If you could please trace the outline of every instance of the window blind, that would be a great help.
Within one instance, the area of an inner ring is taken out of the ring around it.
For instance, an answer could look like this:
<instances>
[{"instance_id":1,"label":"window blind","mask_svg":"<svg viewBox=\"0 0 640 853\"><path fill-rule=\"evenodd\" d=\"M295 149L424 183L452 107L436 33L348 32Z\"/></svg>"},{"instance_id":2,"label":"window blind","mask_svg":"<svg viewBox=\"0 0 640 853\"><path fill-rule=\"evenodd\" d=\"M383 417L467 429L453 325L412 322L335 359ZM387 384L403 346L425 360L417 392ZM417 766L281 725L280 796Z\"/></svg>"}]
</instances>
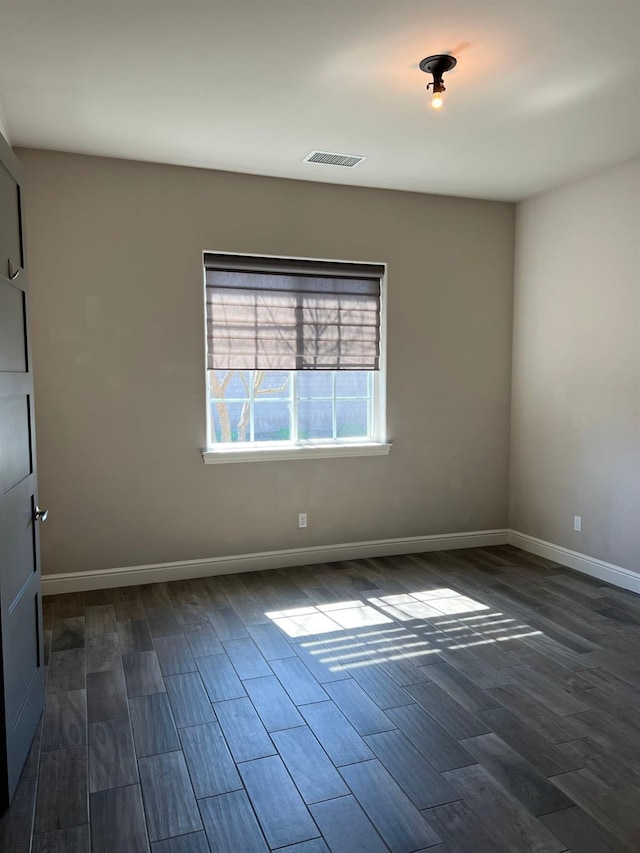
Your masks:
<instances>
[{"instance_id":1,"label":"window blind","mask_svg":"<svg viewBox=\"0 0 640 853\"><path fill-rule=\"evenodd\" d=\"M207 322L207 364L209 369L298 370L378 370L380 354L380 313L382 265L357 264L206 254L205 259Z\"/></svg>"}]
</instances>

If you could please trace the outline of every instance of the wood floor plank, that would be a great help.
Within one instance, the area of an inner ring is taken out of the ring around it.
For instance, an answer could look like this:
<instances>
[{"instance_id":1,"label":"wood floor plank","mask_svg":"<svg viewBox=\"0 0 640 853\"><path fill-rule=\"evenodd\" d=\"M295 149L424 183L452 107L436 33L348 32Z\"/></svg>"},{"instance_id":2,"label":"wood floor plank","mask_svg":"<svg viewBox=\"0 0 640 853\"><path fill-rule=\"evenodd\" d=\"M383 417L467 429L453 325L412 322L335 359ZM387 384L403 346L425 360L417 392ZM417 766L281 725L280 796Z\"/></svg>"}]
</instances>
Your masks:
<instances>
[{"instance_id":1,"label":"wood floor plank","mask_svg":"<svg viewBox=\"0 0 640 853\"><path fill-rule=\"evenodd\" d=\"M506 708L495 708L480 712L478 716L487 724L492 731L540 772L544 776L548 777L583 767L581 762L577 762L529 727L514 714Z\"/></svg>"},{"instance_id":2,"label":"wood floor plank","mask_svg":"<svg viewBox=\"0 0 640 853\"><path fill-rule=\"evenodd\" d=\"M165 692L165 687L155 651L152 650L127 654L122 658L128 698Z\"/></svg>"},{"instance_id":3,"label":"wood floor plank","mask_svg":"<svg viewBox=\"0 0 640 853\"><path fill-rule=\"evenodd\" d=\"M598 651L599 645L587 639L583 636L564 626L555 619L540 615L529 617L529 625L532 629L540 631L570 649L578 653L585 653ZM558 611L554 611L554 616L558 616Z\"/></svg>"},{"instance_id":4,"label":"wood floor plank","mask_svg":"<svg viewBox=\"0 0 640 853\"><path fill-rule=\"evenodd\" d=\"M89 792L93 793L111 788L132 785L138 782L137 764L130 722L127 716L88 725Z\"/></svg>"},{"instance_id":5,"label":"wood floor plank","mask_svg":"<svg viewBox=\"0 0 640 853\"><path fill-rule=\"evenodd\" d=\"M247 697L215 703L214 708L216 715L235 761L240 762L264 757L275 754L275 749L271 740L251 702Z\"/></svg>"},{"instance_id":6,"label":"wood floor plank","mask_svg":"<svg viewBox=\"0 0 640 853\"><path fill-rule=\"evenodd\" d=\"M382 839L373 825L353 796L347 796L315 804L309 808L330 849L331 853L388 853L389 849Z\"/></svg>"},{"instance_id":7,"label":"wood floor plank","mask_svg":"<svg viewBox=\"0 0 640 853\"><path fill-rule=\"evenodd\" d=\"M540 820L533 817L519 802L509 795L481 765L473 765L444 773L445 777L463 798L466 804L485 825L486 829L498 840L509 853L561 853L566 849L566 845L553 836ZM443 828L442 838L453 841L447 830L451 823L447 822ZM473 835L464 819L461 828L466 836Z\"/></svg>"},{"instance_id":8,"label":"wood floor plank","mask_svg":"<svg viewBox=\"0 0 640 853\"><path fill-rule=\"evenodd\" d=\"M443 661L428 666L425 672L429 678L443 689L457 702L472 713L496 707L500 704L491 694L479 687L454 666ZM481 672L479 663L477 671Z\"/></svg>"},{"instance_id":9,"label":"wood floor plank","mask_svg":"<svg viewBox=\"0 0 640 853\"><path fill-rule=\"evenodd\" d=\"M199 804L208 840L212 851L216 853L270 853L254 812L245 791L241 790L201 800Z\"/></svg>"},{"instance_id":10,"label":"wood floor plank","mask_svg":"<svg viewBox=\"0 0 640 853\"><path fill-rule=\"evenodd\" d=\"M393 729L395 725L384 712L376 704L356 681L350 679L341 681L326 683L325 688L330 697L359 734L363 736Z\"/></svg>"},{"instance_id":11,"label":"wood floor plank","mask_svg":"<svg viewBox=\"0 0 640 853\"><path fill-rule=\"evenodd\" d=\"M177 637L156 638L153 642L163 676L175 675L187 672L192 672L197 670L195 661L189 645L185 637L175 636Z\"/></svg>"},{"instance_id":12,"label":"wood floor plank","mask_svg":"<svg viewBox=\"0 0 640 853\"><path fill-rule=\"evenodd\" d=\"M139 587L132 586L130 587L125 587L114 590L114 603L117 621L125 621L145 618L144 608L139 591Z\"/></svg>"},{"instance_id":13,"label":"wood floor plank","mask_svg":"<svg viewBox=\"0 0 640 853\"><path fill-rule=\"evenodd\" d=\"M552 782L585 811L601 824L610 832L633 849L640 850L640 795L624 795L619 792L614 792L587 770L581 769L553 777Z\"/></svg>"},{"instance_id":14,"label":"wood floor plank","mask_svg":"<svg viewBox=\"0 0 640 853\"><path fill-rule=\"evenodd\" d=\"M86 590L84 594L84 603L85 609L93 606L114 605L116 594L116 588L106 588L104 589Z\"/></svg>"},{"instance_id":15,"label":"wood floor plank","mask_svg":"<svg viewBox=\"0 0 640 853\"><path fill-rule=\"evenodd\" d=\"M580 694L570 693L527 665L510 668L510 675L513 683L519 686L559 716L563 716L578 713L589 710L589 705L580 698Z\"/></svg>"},{"instance_id":16,"label":"wood floor plank","mask_svg":"<svg viewBox=\"0 0 640 853\"><path fill-rule=\"evenodd\" d=\"M541 816L540 821L557 837L571 848L574 853L631 853L635 848L630 847L611 834L579 806Z\"/></svg>"},{"instance_id":17,"label":"wood floor plank","mask_svg":"<svg viewBox=\"0 0 640 853\"><path fill-rule=\"evenodd\" d=\"M136 652L141 652L150 651L154 648L148 624L146 619L123 620L117 623L117 629L120 646L121 655L127 655Z\"/></svg>"},{"instance_id":18,"label":"wood floor plank","mask_svg":"<svg viewBox=\"0 0 640 853\"><path fill-rule=\"evenodd\" d=\"M330 662L328 653L319 642L317 638L305 638L305 642L295 644L294 649L302 661L314 677L320 684L350 678L349 672L342 666L338 663L334 664ZM313 647L309 646L313 651L307 649L307 641L317 643Z\"/></svg>"},{"instance_id":19,"label":"wood floor plank","mask_svg":"<svg viewBox=\"0 0 640 853\"><path fill-rule=\"evenodd\" d=\"M210 848L204 831L178 836L161 841L155 842L151 845L151 853L210 853Z\"/></svg>"},{"instance_id":20,"label":"wood floor plank","mask_svg":"<svg viewBox=\"0 0 640 853\"><path fill-rule=\"evenodd\" d=\"M85 689L85 651L84 647L52 653L49 658L47 684L47 693L64 692Z\"/></svg>"},{"instance_id":21,"label":"wood floor plank","mask_svg":"<svg viewBox=\"0 0 640 853\"><path fill-rule=\"evenodd\" d=\"M475 763L476 759L461 745L453 738L419 705L411 705L388 710L387 713L397 726L414 744L434 767L440 772Z\"/></svg>"},{"instance_id":22,"label":"wood floor plank","mask_svg":"<svg viewBox=\"0 0 640 853\"><path fill-rule=\"evenodd\" d=\"M609 696L619 696L625 700L625 703L633 707L638 707L640 704L640 683L632 683L604 667L598 665L596 668L589 671L589 679L594 682L597 688L602 688Z\"/></svg>"},{"instance_id":23,"label":"wood floor plank","mask_svg":"<svg viewBox=\"0 0 640 853\"><path fill-rule=\"evenodd\" d=\"M324 701L329 698L326 692L309 671L300 658L296 656L295 658L273 659L270 663L273 671L296 706Z\"/></svg>"},{"instance_id":24,"label":"wood floor plank","mask_svg":"<svg viewBox=\"0 0 640 853\"><path fill-rule=\"evenodd\" d=\"M76 592L72 593L55 595L55 604L56 608L55 613L56 620L82 618L84 614L85 600L85 592Z\"/></svg>"},{"instance_id":25,"label":"wood floor plank","mask_svg":"<svg viewBox=\"0 0 640 853\"><path fill-rule=\"evenodd\" d=\"M166 693L158 693L129 699L130 714L136 753L138 758L176 751L180 749L180 745L177 732L168 697Z\"/></svg>"},{"instance_id":26,"label":"wood floor plank","mask_svg":"<svg viewBox=\"0 0 640 853\"><path fill-rule=\"evenodd\" d=\"M503 705L514 713L533 730L543 737L556 744L576 739L581 737L581 731L571 716L563 717L556 714L547 707L521 688L515 685L507 685L502 687L491 688L490 693Z\"/></svg>"},{"instance_id":27,"label":"wood floor plank","mask_svg":"<svg viewBox=\"0 0 640 853\"><path fill-rule=\"evenodd\" d=\"M599 688L595 688L584 692L584 698L590 705L592 710L602 713L605 720L612 718L620 721L625 727L640 731L640 700L636 699L631 701L622 694L612 690L606 691Z\"/></svg>"},{"instance_id":28,"label":"wood floor plank","mask_svg":"<svg viewBox=\"0 0 640 853\"><path fill-rule=\"evenodd\" d=\"M152 638L161 637L182 635L182 628L178 622L170 604L162 605L145 606L145 614L149 629Z\"/></svg>"},{"instance_id":29,"label":"wood floor plank","mask_svg":"<svg viewBox=\"0 0 640 853\"><path fill-rule=\"evenodd\" d=\"M89 824L82 825L34 836L31 853L90 853L90 843ZM7 848L2 849L11 849L13 853L19 853L18 848Z\"/></svg>"},{"instance_id":30,"label":"wood floor plank","mask_svg":"<svg viewBox=\"0 0 640 853\"><path fill-rule=\"evenodd\" d=\"M458 740L468 737L488 733L490 729L485 724L452 698L447 692L434 683L424 683L409 686L405 689L415 700L422 707L453 737Z\"/></svg>"},{"instance_id":31,"label":"wood floor plank","mask_svg":"<svg viewBox=\"0 0 640 853\"><path fill-rule=\"evenodd\" d=\"M179 733L183 751L197 799L200 799L242 789L242 782L219 724L214 722L181 729Z\"/></svg>"},{"instance_id":32,"label":"wood floor plank","mask_svg":"<svg viewBox=\"0 0 640 853\"><path fill-rule=\"evenodd\" d=\"M493 687L501 686L510 683L509 672L510 667L500 668L493 667L478 655L474 653L473 648L464 648L446 649L441 653L442 662L449 664L453 669L462 673L469 681L486 691ZM425 668L427 672L430 668Z\"/></svg>"},{"instance_id":33,"label":"wood floor plank","mask_svg":"<svg viewBox=\"0 0 640 853\"><path fill-rule=\"evenodd\" d=\"M318 836L319 832L279 756L271 756L239 764L239 768L242 779L267 841L272 849L298 843Z\"/></svg>"},{"instance_id":34,"label":"wood floor plank","mask_svg":"<svg viewBox=\"0 0 640 853\"><path fill-rule=\"evenodd\" d=\"M170 599L166 583L161 582L153 584L145 584L138 587L138 592L143 604L145 611L148 607L161 606L170 604Z\"/></svg>"},{"instance_id":35,"label":"wood floor plank","mask_svg":"<svg viewBox=\"0 0 640 853\"><path fill-rule=\"evenodd\" d=\"M535 816L540 816L576 804L558 788L546 779L518 754L493 733L468 739L463 742L465 746L485 768L488 772Z\"/></svg>"},{"instance_id":36,"label":"wood floor plank","mask_svg":"<svg viewBox=\"0 0 640 853\"><path fill-rule=\"evenodd\" d=\"M423 815L433 828L445 841L445 849L457 853L515 853L515 848L503 845L497 838L467 805L464 801L459 801L435 807L424 811Z\"/></svg>"},{"instance_id":37,"label":"wood floor plank","mask_svg":"<svg viewBox=\"0 0 640 853\"><path fill-rule=\"evenodd\" d=\"M172 676L165 676L165 683L177 727L191 726L214 721L215 717L213 710L200 676L196 671Z\"/></svg>"},{"instance_id":38,"label":"wood floor plank","mask_svg":"<svg viewBox=\"0 0 640 853\"><path fill-rule=\"evenodd\" d=\"M347 795L349 791L340 775L308 727L302 726L272 733L273 741L304 801L309 804Z\"/></svg>"},{"instance_id":39,"label":"wood floor plank","mask_svg":"<svg viewBox=\"0 0 640 853\"><path fill-rule=\"evenodd\" d=\"M84 647L84 616L73 616L75 617L56 619L55 621L53 631L51 653Z\"/></svg>"},{"instance_id":40,"label":"wood floor plank","mask_svg":"<svg viewBox=\"0 0 640 853\"><path fill-rule=\"evenodd\" d=\"M287 641L282 632L272 623L248 625L247 629L252 639L259 649L263 656L268 661L291 657L295 657L295 651Z\"/></svg>"},{"instance_id":41,"label":"wood floor plank","mask_svg":"<svg viewBox=\"0 0 640 853\"><path fill-rule=\"evenodd\" d=\"M322 838L312 840L289 846L280 849L279 853L330 853L329 849Z\"/></svg>"},{"instance_id":42,"label":"wood floor plank","mask_svg":"<svg viewBox=\"0 0 640 853\"><path fill-rule=\"evenodd\" d=\"M44 596L42 600L42 616L43 630L52 630L53 628L56 615L56 606L57 596L53 595Z\"/></svg>"},{"instance_id":43,"label":"wood floor plank","mask_svg":"<svg viewBox=\"0 0 640 853\"><path fill-rule=\"evenodd\" d=\"M451 802L460 798L460 794L448 783L442 774L438 772L416 748L402 732L395 730L365 737L365 741L383 765L419 810Z\"/></svg>"},{"instance_id":44,"label":"wood floor plank","mask_svg":"<svg viewBox=\"0 0 640 853\"><path fill-rule=\"evenodd\" d=\"M621 720L602 711L591 711L572 716L572 720L578 729L580 738L588 737L608 749L611 755L617 757L621 762L630 761L637 766L640 761L640 743L637 729L625 725Z\"/></svg>"},{"instance_id":45,"label":"wood floor plank","mask_svg":"<svg viewBox=\"0 0 640 853\"><path fill-rule=\"evenodd\" d=\"M395 649L390 650L386 653L381 649L375 653L371 652L371 658L401 687L430 680L427 674L428 667L418 666L406 659L403 659Z\"/></svg>"},{"instance_id":46,"label":"wood floor plank","mask_svg":"<svg viewBox=\"0 0 640 853\"><path fill-rule=\"evenodd\" d=\"M528 646L546 655L553 661L575 672L585 672L596 667L595 663L585 659L585 655L574 652L551 638L541 634L524 638L524 643Z\"/></svg>"},{"instance_id":47,"label":"wood floor plank","mask_svg":"<svg viewBox=\"0 0 640 853\"><path fill-rule=\"evenodd\" d=\"M351 675L380 709L384 710L413 703L412 697L389 676L379 664L370 662L362 666L353 667L350 671Z\"/></svg>"},{"instance_id":48,"label":"wood floor plank","mask_svg":"<svg viewBox=\"0 0 640 853\"><path fill-rule=\"evenodd\" d=\"M218 609L209 609L208 616L212 624L219 639L223 641L241 638L249 636L246 628L235 612L232 607L225 607Z\"/></svg>"},{"instance_id":49,"label":"wood floor plank","mask_svg":"<svg viewBox=\"0 0 640 853\"><path fill-rule=\"evenodd\" d=\"M226 654L220 654L197 658L196 663L211 702L217 702L241 698L247 695L241 683L234 668Z\"/></svg>"},{"instance_id":50,"label":"wood floor plank","mask_svg":"<svg viewBox=\"0 0 640 853\"><path fill-rule=\"evenodd\" d=\"M393 853L406 853L434 845L441 840L407 796L377 759L342 767L340 772L378 832Z\"/></svg>"},{"instance_id":51,"label":"wood floor plank","mask_svg":"<svg viewBox=\"0 0 640 853\"><path fill-rule=\"evenodd\" d=\"M304 721L284 689L276 677L272 675L270 676L246 680L244 686L267 731L271 732L304 725Z\"/></svg>"},{"instance_id":52,"label":"wood floor plank","mask_svg":"<svg viewBox=\"0 0 640 853\"><path fill-rule=\"evenodd\" d=\"M522 647L532 632L528 625L510 622L501 637L502 642L498 643L493 632L496 628L490 625L486 627L478 627L478 635L485 638L484 642L474 642L471 647L472 654L483 662L496 669L505 669L518 664L517 650ZM499 614L498 625L500 623L505 614ZM521 632L525 634L524 638L520 637Z\"/></svg>"},{"instance_id":53,"label":"wood floor plank","mask_svg":"<svg viewBox=\"0 0 640 853\"><path fill-rule=\"evenodd\" d=\"M590 648L594 650L599 647L599 642L604 633L604 627L593 620L589 621L574 614L578 607L567 607L563 601L561 606L556 606L544 604L536 608L541 618L558 626L568 634L573 634L580 640L584 651Z\"/></svg>"},{"instance_id":54,"label":"wood floor plank","mask_svg":"<svg viewBox=\"0 0 640 853\"><path fill-rule=\"evenodd\" d=\"M116 630L116 618L115 609L112 604L104 604L100 605L85 607L84 613L85 621L85 637L114 633Z\"/></svg>"},{"instance_id":55,"label":"wood floor plank","mask_svg":"<svg viewBox=\"0 0 640 853\"><path fill-rule=\"evenodd\" d=\"M597 588L591 585L586 577L584 581L577 575L567 575L559 574L547 578L547 583L553 588L558 587L569 590L571 594L576 592L589 599L595 602L600 600L606 588L603 583L601 588Z\"/></svg>"},{"instance_id":56,"label":"wood floor plank","mask_svg":"<svg viewBox=\"0 0 640 853\"><path fill-rule=\"evenodd\" d=\"M614 790L624 793L634 790L640 790L640 770L633 756L622 755L613 748L605 746L589 737L562 744L558 747L563 753L575 759L576 763L581 762L583 767L591 772L595 777Z\"/></svg>"},{"instance_id":57,"label":"wood floor plank","mask_svg":"<svg viewBox=\"0 0 640 853\"><path fill-rule=\"evenodd\" d=\"M126 853L149 853L149 847L142 799L139 784L123 787L114 788L90 794L92 853L114 853L114 851L126 851Z\"/></svg>"},{"instance_id":58,"label":"wood floor plank","mask_svg":"<svg viewBox=\"0 0 640 853\"><path fill-rule=\"evenodd\" d=\"M184 627L184 635L190 649L191 653L194 657L201 657L224 653L224 648L208 620L207 623L195 626Z\"/></svg>"},{"instance_id":59,"label":"wood floor plank","mask_svg":"<svg viewBox=\"0 0 640 853\"><path fill-rule=\"evenodd\" d=\"M361 737L332 701L327 701L301 706L300 710L307 723L330 758L337 767L374 758L373 754Z\"/></svg>"},{"instance_id":60,"label":"wood floor plank","mask_svg":"<svg viewBox=\"0 0 640 853\"><path fill-rule=\"evenodd\" d=\"M249 679L272 675L272 671L256 645L250 637L223 641L223 646L241 680Z\"/></svg>"},{"instance_id":61,"label":"wood floor plank","mask_svg":"<svg viewBox=\"0 0 640 853\"><path fill-rule=\"evenodd\" d=\"M30 846L32 831L37 782L36 777L28 777L20 780L17 786L10 806L0 817L0 850L12 853L30 853Z\"/></svg>"},{"instance_id":62,"label":"wood floor plank","mask_svg":"<svg viewBox=\"0 0 640 853\"><path fill-rule=\"evenodd\" d=\"M526 664L537 673L551 681L554 685L573 694L580 693L595 686L593 681L589 679L589 674L587 670L576 671L575 668L570 668L552 658L546 650L536 649L524 643L512 653L522 662Z\"/></svg>"},{"instance_id":63,"label":"wood floor plank","mask_svg":"<svg viewBox=\"0 0 640 853\"><path fill-rule=\"evenodd\" d=\"M88 823L87 803L87 750L86 745L69 749L43 753L40 762L34 832L39 834Z\"/></svg>"},{"instance_id":64,"label":"wood floor plank","mask_svg":"<svg viewBox=\"0 0 640 853\"><path fill-rule=\"evenodd\" d=\"M86 743L86 727L87 721L86 692L84 689L65 692L50 693L46 697L41 748L43 752L80 746Z\"/></svg>"},{"instance_id":65,"label":"wood floor plank","mask_svg":"<svg viewBox=\"0 0 640 853\"><path fill-rule=\"evenodd\" d=\"M104 720L116 718L128 714L128 707L125 682L122 669L118 667L117 669L107 670L87 674L86 679L87 707L87 719L89 723L99 722Z\"/></svg>"},{"instance_id":66,"label":"wood floor plank","mask_svg":"<svg viewBox=\"0 0 640 853\"><path fill-rule=\"evenodd\" d=\"M121 655L118 634L114 633L87 636L86 641L86 672L97 672L116 668L120 666L120 659Z\"/></svg>"},{"instance_id":67,"label":"wood floor plank","mask_svg":"<svg viewBox=\"0 0 640 853\"><path fill-rule=\"evenodd\" d=\"M199 812L182 752L178 751L138 759L139 770L144 800L149 838L150 842L198 831L203 828Z\"/></svg>"}]
</instances>

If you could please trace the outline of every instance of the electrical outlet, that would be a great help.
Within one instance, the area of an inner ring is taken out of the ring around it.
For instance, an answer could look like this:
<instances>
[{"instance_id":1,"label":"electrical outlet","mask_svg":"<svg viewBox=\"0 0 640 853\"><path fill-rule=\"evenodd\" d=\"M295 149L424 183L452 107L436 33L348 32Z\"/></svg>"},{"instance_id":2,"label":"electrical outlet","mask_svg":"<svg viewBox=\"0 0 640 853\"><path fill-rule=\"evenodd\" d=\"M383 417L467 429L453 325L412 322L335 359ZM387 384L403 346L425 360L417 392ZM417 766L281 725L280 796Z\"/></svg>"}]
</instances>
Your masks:
<instances>
[{"instance_id":1,"label":"electrical outlet","mask_svg":"<svg viewBox=\"0 0 640 853\"><path fill-rule=\"evenodd\" d=\"M582 522L581 517L579 516L574 516L574 531L577 532L581 532Z\"/></svg>"},{"instance_id":2,"label":"electrical outlet","mask_svg":"<svg viewBox=\"0 0 640 853\"><path fill-rule=\"evenodd\" d=\"M298 524L299 528L306 528L307 526L307 513L299 513L298 520Z\"/></svg>"}]
</instances>

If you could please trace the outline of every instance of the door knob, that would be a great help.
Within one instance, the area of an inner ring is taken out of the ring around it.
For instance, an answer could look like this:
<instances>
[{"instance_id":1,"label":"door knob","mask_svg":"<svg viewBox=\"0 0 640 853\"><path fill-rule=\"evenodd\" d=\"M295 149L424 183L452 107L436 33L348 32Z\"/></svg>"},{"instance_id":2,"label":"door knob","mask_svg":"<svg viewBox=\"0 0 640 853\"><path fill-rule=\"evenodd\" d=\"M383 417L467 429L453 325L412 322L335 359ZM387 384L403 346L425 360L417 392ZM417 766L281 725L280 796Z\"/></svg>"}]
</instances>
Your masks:
<instances>
[{"instance_id":1,"label":"door knob","mask_svg":"<svg viewBox=\"0 0 640 853\"><path fill-rule=\"evenodd\" d=\"M48 515L48 510L42 510L36 505L34 517L36 521L43 522L47 521Z\"/></svg>"}]
</instances>

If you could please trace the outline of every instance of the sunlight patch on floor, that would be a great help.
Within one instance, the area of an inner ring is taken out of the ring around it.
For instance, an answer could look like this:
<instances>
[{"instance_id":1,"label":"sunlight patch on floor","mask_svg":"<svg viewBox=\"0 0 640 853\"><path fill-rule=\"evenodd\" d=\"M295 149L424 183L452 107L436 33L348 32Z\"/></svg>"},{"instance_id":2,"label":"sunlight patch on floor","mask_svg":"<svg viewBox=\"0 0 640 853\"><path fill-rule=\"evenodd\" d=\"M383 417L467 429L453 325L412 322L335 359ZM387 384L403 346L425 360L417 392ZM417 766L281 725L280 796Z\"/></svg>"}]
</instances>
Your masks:
<instances>
[{"instance_id":1,"label":"sunlight patch on floor","mask_svg":"<svg viewBox=\"0 0 640 853\"><path fill-rule=\"evenodd\" d=\"M334 672L407 659L417 666L430 663L444 650L455 651L543 634L512 618L450 588L444 587L430 590L355 599L267 612L266 616L291 638L300 639L299 646Z\"/></svg>"}]
</instances>

